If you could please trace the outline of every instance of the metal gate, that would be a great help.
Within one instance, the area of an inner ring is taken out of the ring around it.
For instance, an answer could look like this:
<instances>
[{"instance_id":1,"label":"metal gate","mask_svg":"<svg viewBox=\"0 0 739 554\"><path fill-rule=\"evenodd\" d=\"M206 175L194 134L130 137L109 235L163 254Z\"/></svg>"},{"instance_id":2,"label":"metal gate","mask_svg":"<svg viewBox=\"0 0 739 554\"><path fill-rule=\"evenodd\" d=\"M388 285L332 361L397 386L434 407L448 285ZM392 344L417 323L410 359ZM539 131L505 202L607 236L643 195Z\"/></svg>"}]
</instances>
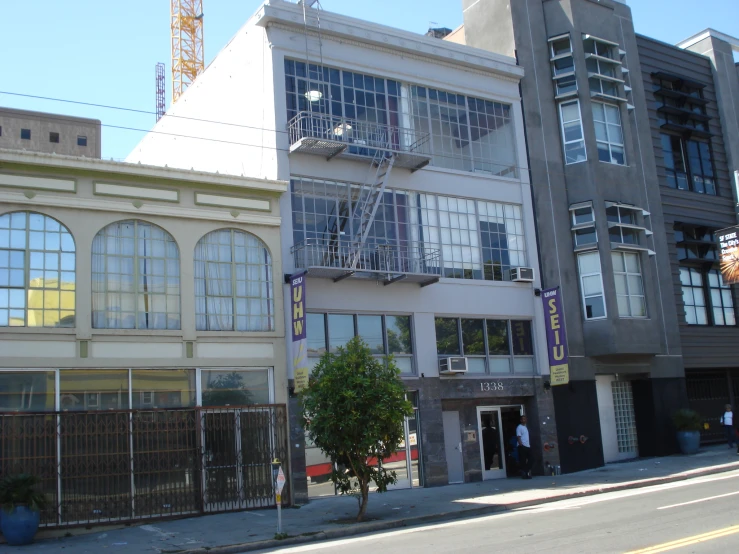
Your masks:
<instances>
[{"instance_id":1,"label":"metal gate","mask_svg":"<svg viewBox=\"0 0 739 554\"><path fill-rule=\"evenodd\" d=\"M0 475L27 473L41 477L41 488L50 502L41 517L42 526L57 527L127 521L274 506L275 502L270 461L278 457L283 463L283 470L289 475L286 408L283 404L239 407L84 412L0 413ZM289 478L282 495L283 504L290 504Z\"/></svg>"}]
</instances>

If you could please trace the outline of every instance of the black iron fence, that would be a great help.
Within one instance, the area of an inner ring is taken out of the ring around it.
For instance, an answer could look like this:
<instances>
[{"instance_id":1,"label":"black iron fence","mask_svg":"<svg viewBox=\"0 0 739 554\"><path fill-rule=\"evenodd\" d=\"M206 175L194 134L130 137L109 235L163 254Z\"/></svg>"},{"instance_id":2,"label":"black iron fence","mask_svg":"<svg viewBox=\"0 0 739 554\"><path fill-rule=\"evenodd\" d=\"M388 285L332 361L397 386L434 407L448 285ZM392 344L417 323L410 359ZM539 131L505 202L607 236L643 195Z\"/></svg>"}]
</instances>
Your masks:
<instances>
[{"instance_id":1,"label":"black iron fence","mask_svg":"<svg viewBox=\"0 0 739 554\"><path fill-rule=\"evenodd\" d=\"M0 476L22 472L37 475L50 504L42 514L42 525L48 527L95 524L275 506L271 461L278 457L288 480L282 493L282 504L290 504L286 408L283 404L239 407L82 412L26 413L0 413Z\"/></svg>"},{"instance_id":2,"label":"black iron fence","mask_svg":"<svg viewBox=\"0 0 739 554\"><path fill-rule=\"evenodd\" d=\"M721 442L726 440L725 432L721 423L720 419L724 412L725 405L732 402L730 391L731 385L731 376L729 372L723 371L716 372L698 372L692 373L686 372L686 386L690 408L700 413L709 428L701 430L701 443L706 444Z\"/></svg>"}]
</instances>

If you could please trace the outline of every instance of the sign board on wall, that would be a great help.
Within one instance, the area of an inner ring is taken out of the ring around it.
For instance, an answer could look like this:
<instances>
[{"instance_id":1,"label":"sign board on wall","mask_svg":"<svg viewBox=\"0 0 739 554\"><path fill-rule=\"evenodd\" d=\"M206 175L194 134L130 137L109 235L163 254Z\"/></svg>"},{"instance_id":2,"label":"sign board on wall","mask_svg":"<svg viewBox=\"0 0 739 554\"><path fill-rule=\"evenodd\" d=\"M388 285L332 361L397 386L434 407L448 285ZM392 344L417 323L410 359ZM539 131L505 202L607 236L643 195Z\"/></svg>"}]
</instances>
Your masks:
<instances>
[{"instance_id":1,"label":"sign board on wall","mask_svg":"<svg viewBox=\"0 0 739 554\"><path fill-rule=\"evenodd\" d=\"M294 390L297 394L308 386L309 369L307 355L306 311L306 273L302 272L293 275L290 279L292 350L292 354L294 374Z\"/></svg>"},{"instance_id":2,"label":"sign board on wall","mask_svg":"<svg viewBox=\"0 0 739 554\"><path fill-rule=\"evenodd\" d=\"M556 287L541 291L541 296L544 307L548 355L550 370L550 382L552 386L569 384L568 353L560 288Z\"/></svg>"},{"instance_id":3,"label":"sign board on wall","mask_svg":"<svg viewBox=\"0 0 739 554\"><path fill-rule=\"evenodd\" d=\"M739 226L735 226L724 229L715 232L719 253L720 268L723 280L726 285L739 284Z\"/></svg>"}]
</instances>

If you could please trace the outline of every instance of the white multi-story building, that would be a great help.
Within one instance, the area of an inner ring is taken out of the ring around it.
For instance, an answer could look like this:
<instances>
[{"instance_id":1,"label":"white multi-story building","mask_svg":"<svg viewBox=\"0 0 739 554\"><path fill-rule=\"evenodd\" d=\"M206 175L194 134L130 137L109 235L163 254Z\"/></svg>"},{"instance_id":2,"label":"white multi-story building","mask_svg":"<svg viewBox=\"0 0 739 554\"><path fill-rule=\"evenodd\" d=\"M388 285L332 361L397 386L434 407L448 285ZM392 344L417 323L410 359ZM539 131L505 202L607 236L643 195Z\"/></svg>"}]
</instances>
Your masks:
<instances>
[{"instance_id":1,"label":"white multi-story building","mask_svg":"<svg viewBox=\"0 0 739 554\"><path fill-rule=\"evenodd\" d=\"M555 426L548 376L535 230L519 90L523 71L512 58L331 13L278 0L267 0L128 157L128 161L287 181L291 189L280 201L282 255L285 276L307 269L308 353L313 360L360 334L378 355L394 354L417 414L407 421L405 447L391 461L399 477L399 486L428 486L516 475L515 459L508 455L520 413L528 413L535 461L556 463ZM291 388L289 406L294 500L335 492L325 480L331 463L303 441L295 395ZM293 369L287 356L287 374L292 388ZM448 366L466 368L466 372L453 373Z\"/></svg>"}]
</instances>

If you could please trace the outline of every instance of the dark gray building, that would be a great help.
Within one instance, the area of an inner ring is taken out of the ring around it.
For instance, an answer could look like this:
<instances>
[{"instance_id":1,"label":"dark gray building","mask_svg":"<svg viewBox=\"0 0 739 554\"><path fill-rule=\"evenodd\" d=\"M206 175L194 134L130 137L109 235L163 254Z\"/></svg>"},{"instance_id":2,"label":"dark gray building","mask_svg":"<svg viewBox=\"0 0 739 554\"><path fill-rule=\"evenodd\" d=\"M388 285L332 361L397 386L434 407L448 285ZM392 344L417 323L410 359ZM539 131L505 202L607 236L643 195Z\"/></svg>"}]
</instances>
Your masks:
<instances>
[{"instance_id":1,"label":"dark gray building","mask_svg":"<svg viewBox=\"0 0 739 554\"><path fill-rule=\"evenodd\" d=\"M719 420L726 402L734 404L739 394L739 364L737 357L739 330L736 325L735 307L737 303L736 289L725 285L720 275L714 231L737 224L737 185L735 171L739 166L739 81L732 51L739 51L739 40L709 29L675 46L637 35L637 41L659 183L681 339L689 404L701 413L710 425L703 433L703 442L725 440Z\"/></svg>"},{"instance_id":2,"label":"dark gray building","mask_svg":"<svg viewBox=\"0 0 739 554\"><path fill-rule=\"evenodd\" d=\"M0 107L0 148L95 158L101 158L101 121L65 115Z\"/></svg>"},{"instance_id":3,"label":"dark gray building","mask_svg":"<svg viewBox=\"0 0 739 554\"><path fill-rule=\"evenodd\" d=\"M687 404L672 260L674 256L667 243L653 143L654 138L639 58L630 9L624 3L610 0L518 0L463 0L465 41L468 45L515 56L525 72L521 85L544 287L561 286L570 358L570 384L553 388L562 470L576 471L635 456L670 454L677 448L669 416L678 408Z\"/></svg>"}]
</instances>

